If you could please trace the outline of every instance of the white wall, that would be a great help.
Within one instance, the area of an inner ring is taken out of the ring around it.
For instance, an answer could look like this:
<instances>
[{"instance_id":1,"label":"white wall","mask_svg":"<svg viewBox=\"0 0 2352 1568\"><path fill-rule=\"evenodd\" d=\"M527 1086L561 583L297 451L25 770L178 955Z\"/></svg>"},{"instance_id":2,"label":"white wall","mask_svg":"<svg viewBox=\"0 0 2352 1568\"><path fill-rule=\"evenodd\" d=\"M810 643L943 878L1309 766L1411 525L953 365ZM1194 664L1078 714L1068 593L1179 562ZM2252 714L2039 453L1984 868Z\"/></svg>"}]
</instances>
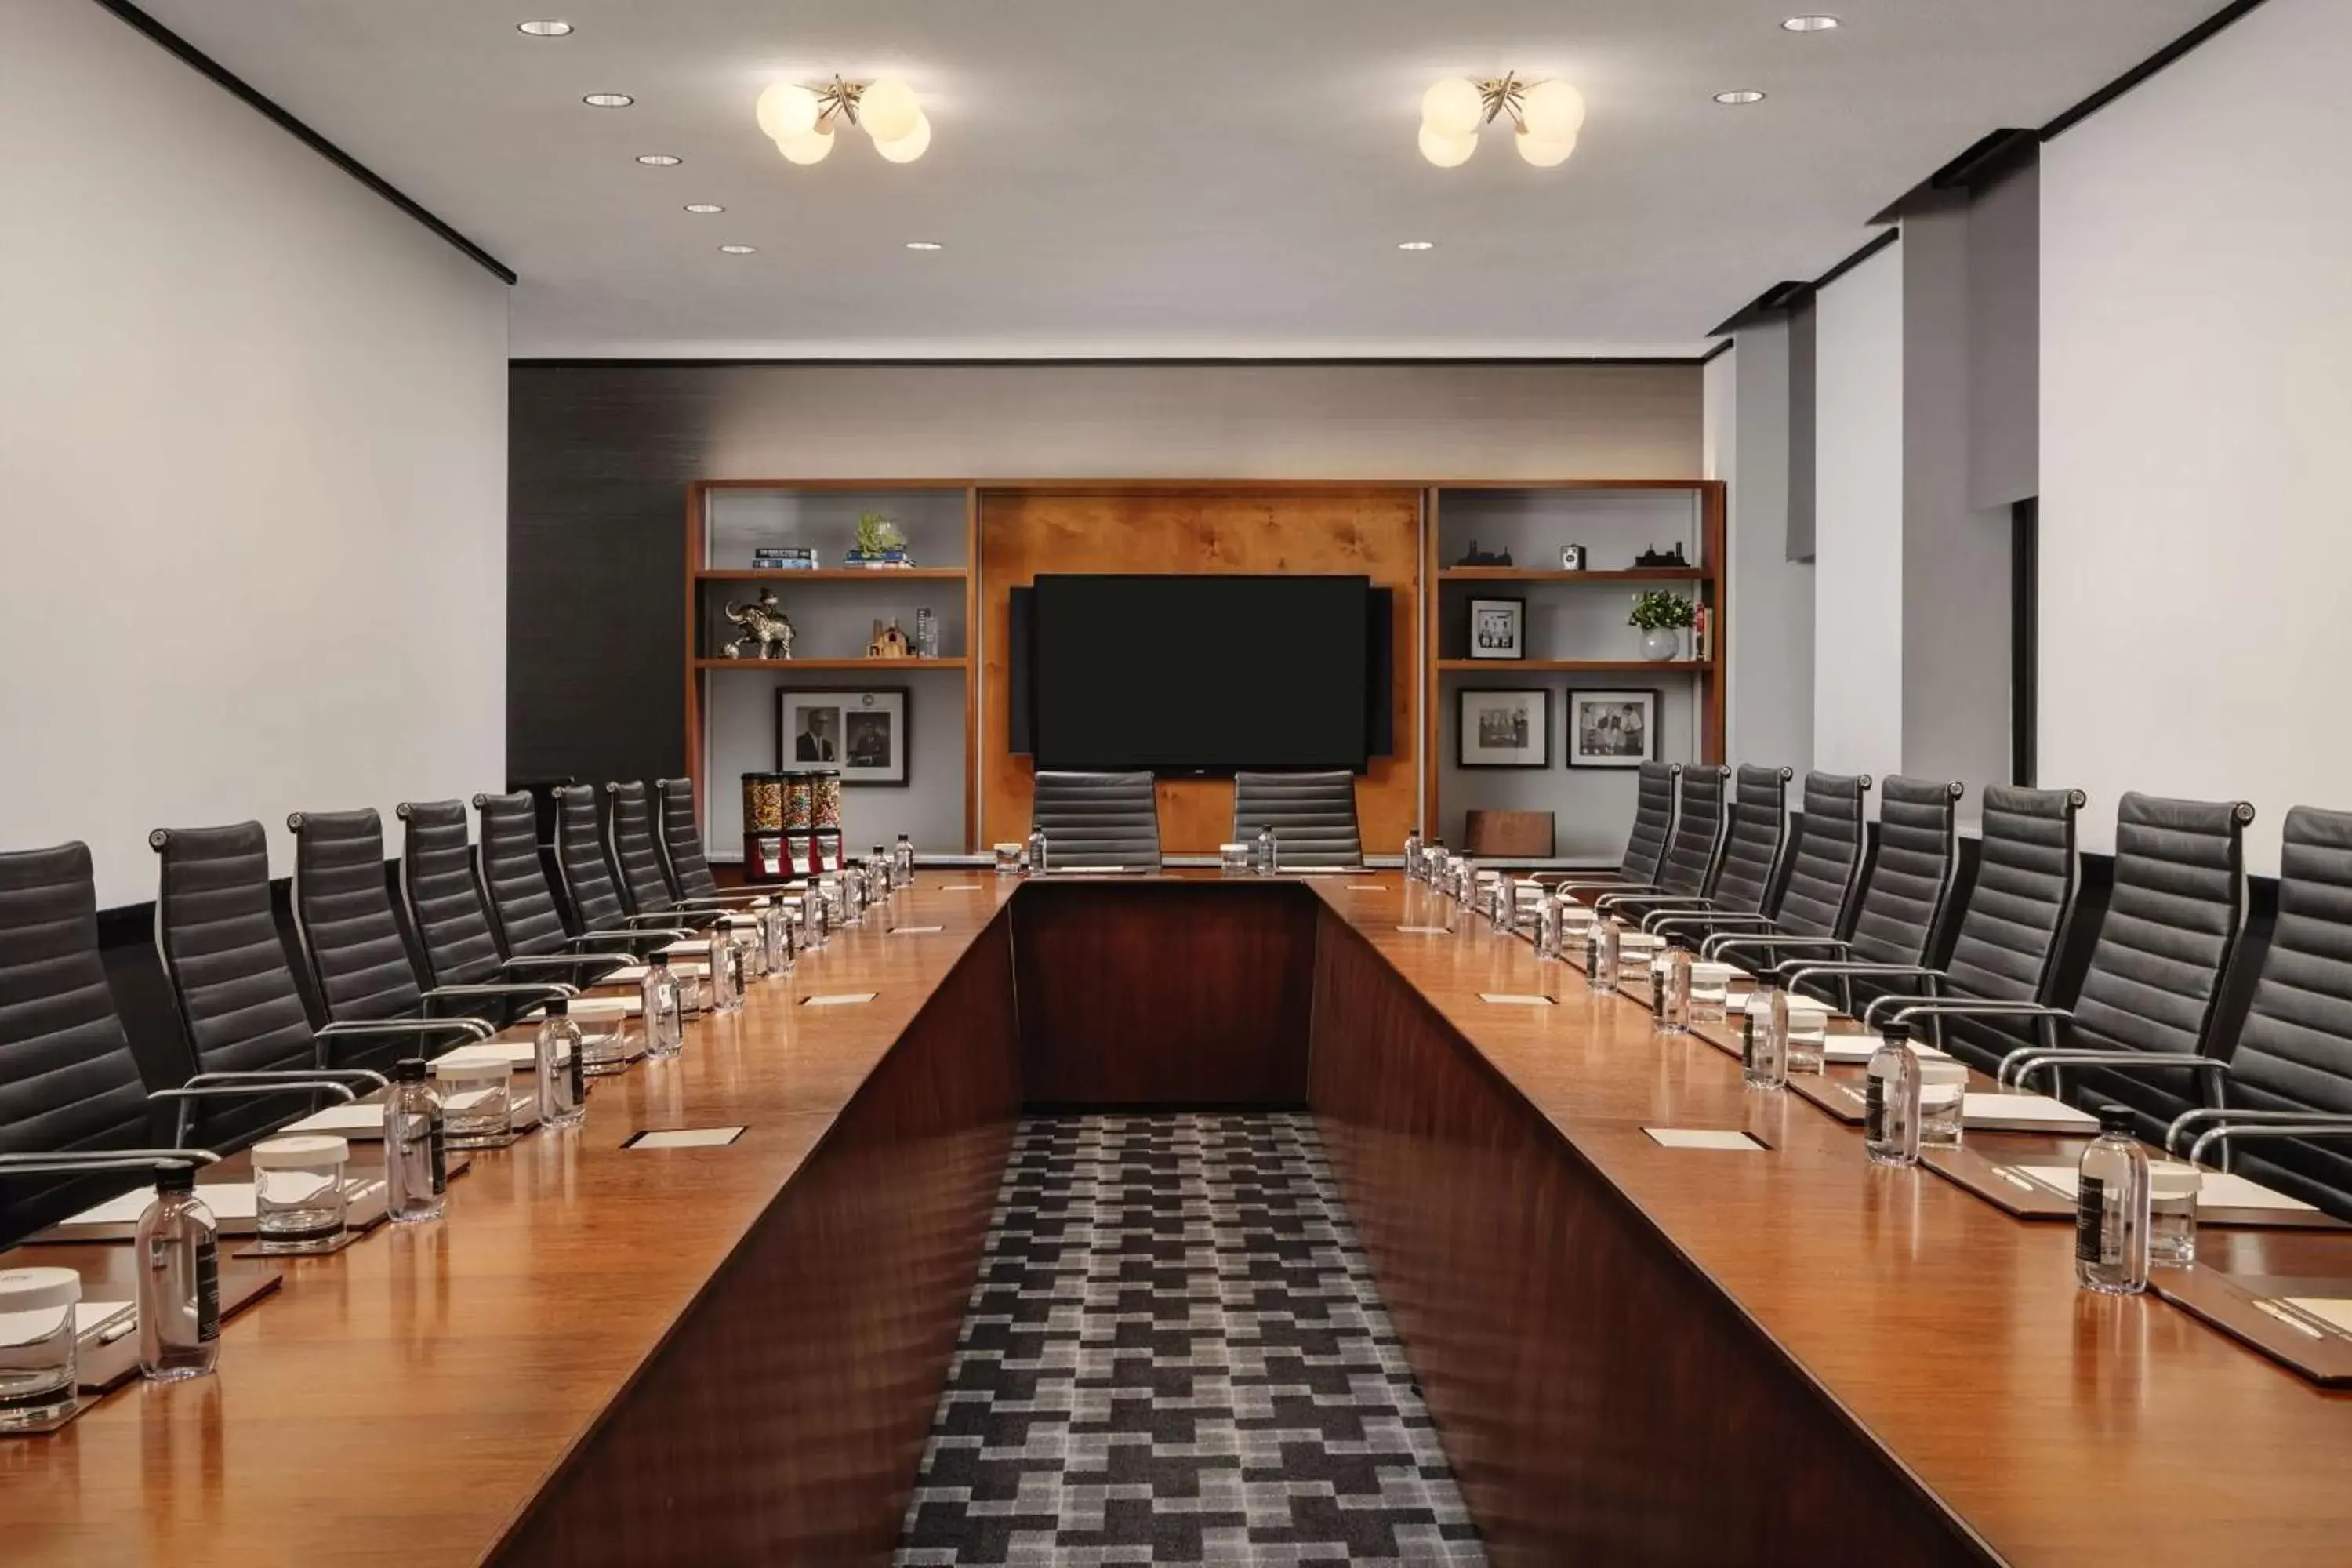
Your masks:
<instances>
[{"instance_id":1,"label":"white wall","mask_svg":"<svg viewBox=\"0 0 2352 1568\"><path fill-rule=\"evenodd\" d=\"M1742 327L1735 349L1708 363L1705 370L1704 475L1727 482L1728 549L1727 761L1806 770L1812 763L1813 565L1789 558L1791 418L1790 331L1784 319Z\"/></svg>"},{"instance_id":2,"label":"white wall","mask_svg":"<svg viewBox=\"0 0 2352 1568\"><path fill-rule=\"evenodd\" d=\"M1815 517L1813 766L1825 771L1883 777L1900 769L1903 756L1903 654L1904 384L1903 247L1899 243L1879 252L1820 292L1816 303L1816 510Z\"/></svg>"},{"instance_id":3,"label":"white wall","mask_svg":"<svg viewBox=\"0 0 2352 1568\"><path fill-rule=\"evenodd\" d=\"M2352 658L2344 585L2352 563L2342 478L2352 419L2352 203L2344 200L2352 111L2340 78L2352 51L2352 8L2338 0L2273 0L2042 151L2040 772L2042 783L2085 788L2084 847L2109 848L2116 800L2124 790L2256 803L2249 868L2273 869L2279 821L2294 803L2352 808L2352 737L2336 693Z\"/></svg>"},{"instance_id":4,"label":"white wall","mask_svg":"<svg viewBox=\"0 0 2352 1568\"><path fill-rule=\"evenodd\" d=\"M88 0L7 0L0 23L0 849L87 838L95 856L101 905L153 897L150 828L260 818L270 825L282 873L288 811L374 806L499 787L504 780L506 301L504 285L368 190Z\"/></svg>"}]
</instances>

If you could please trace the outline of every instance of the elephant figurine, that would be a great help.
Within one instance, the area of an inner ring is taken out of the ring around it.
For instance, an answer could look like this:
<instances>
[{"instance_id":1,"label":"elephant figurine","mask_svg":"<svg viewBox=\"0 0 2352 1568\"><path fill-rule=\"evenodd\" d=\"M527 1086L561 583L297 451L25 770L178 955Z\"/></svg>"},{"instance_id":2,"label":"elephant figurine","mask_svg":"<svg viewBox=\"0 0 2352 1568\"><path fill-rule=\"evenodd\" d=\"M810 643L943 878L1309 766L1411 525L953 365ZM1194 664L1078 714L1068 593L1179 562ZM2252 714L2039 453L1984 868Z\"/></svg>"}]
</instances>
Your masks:
<instances>
[{"instance_id":1,"label":"elephant figurine","mask_svg":"<svg viewBox=\"0 0 2352 1568\"><path fill-rule=\"evenodd\" d=\"M791 659L794 632L772 589L762 588L758 600L749 605L727 604L724 608L725 617L744 634L722 646L722 657L731 659L744 658L746 644L757 645L751 657L761 659Z\"/></svg>"}]
</instances>

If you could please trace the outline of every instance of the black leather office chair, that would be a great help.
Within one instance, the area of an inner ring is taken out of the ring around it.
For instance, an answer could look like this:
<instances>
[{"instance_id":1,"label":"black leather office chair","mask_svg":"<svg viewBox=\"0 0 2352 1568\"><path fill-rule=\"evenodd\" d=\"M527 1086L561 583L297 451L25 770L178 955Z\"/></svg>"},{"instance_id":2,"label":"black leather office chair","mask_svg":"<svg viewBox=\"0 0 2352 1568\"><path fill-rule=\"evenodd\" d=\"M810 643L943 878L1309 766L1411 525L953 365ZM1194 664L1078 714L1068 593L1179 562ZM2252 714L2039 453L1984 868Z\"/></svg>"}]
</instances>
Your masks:
<instances>
[{"instance_id":1,"label":"black leather office chair","mask_svg":"<svg viewBox=\"0 0 2352 1568\"><path fill-rule=\"evenodd\" d=\"M329 1069L360 1068L377 1072L395 1060L488 1037L489 1026L474 1018L334 1021L314 1027L290 967L271 905L266 837L259 822L227 826L154 831L149 840L162 859L155 926L158 948L182 1024L194 1050L198 1077L277 1072L310 1079ZM226 1110L205 1106L174 1140L224 1151L239 1147L308 1108L279 1095Z\"/></svg>"},{"instance_id":2,"label":"black leather office chair","mask_svg":"<svg viewBox=\"0 0 2352 1568\"><path fill-rule=\"evenodd\" d=\"M383 841L378 814L372 808L343 812L292 814L287 823L297 842L291 901L299 944L329 1018L339 1021L373 1021L446 1014L474 1016L502 1027L525 1005L571 993L569 987L551 981L520 982L489 979L420 987L419 973L397 920L386 881Z\"/></svg>"},{"instance_id":3,"label":"black leather office chair","mask_svg":"<svg viewBox=\"0 0 2352 1568\"><path fill-rule=\"evenodd\" d=\"M656 841L666 877L675 896L681 900L715 898L721 892L711 871L696 817L693 782L688 778L656 780L654 787L657 802Z\"/></svg>"},{"instance_id":4,"label":"black leather office chair","mask_svg":"<svg viewBox=\"0 0 2352 1568\"><path fill-rule=\"evenodd\" d=\"M646 786L639 780L606 784L606 837L625 902L634 915L675 915L677 924L708 925L726 914L730 908L764 900L765 895L755 890L728 893L715 889L708 894L682 895L676 891L658 841L654 809Z\"/></svg>"},{"instance_id":5,"label":"black leather office chair","mask_svg":"<svg viewBox=\"0 0 2352 1568\"><path fill-rule=\"evenodd\" d=\"M1787 786L1793 770L1742 764L1737 769L1724 851L1703 897L1648 901L1643 918L1643 930L1656 932L1677 914L1699 914L1717 910L1737 914L1759 914L1765 910L1777 885L1788 838Z\"/></svg>"},{"instance_id":6,"label":"black leather office chair","mask_svg":"<svg viewBox=\"0 0 2352 1568\"><path fill-rule=\"evenodd\" d=\"M1676 801L1683 763L1644 761L1637 769L1635 816L1620 864L1614 871L1539 874L1537 879L1562 887L1614 886L1632 888L1654 886L1666 847L1675 826Z\"/></svg>"},{"instance_id":7,"label":"black leather office chair","mask_svg":"<svg viewBox=\"0 0 2352 1568\"><path fill-rule=\"evenodd\" d=\"M1157 871L1160 866L1160 843L1153 775L1147 772L1093 773L1041 771L1035 775L1032 826L1043 828L1048 838L1049 867L1111 866L1123 870Z\"/></svg>"},{"instance_id":8,"label":"black leather office chair","mask_svg":"<svg viewBox=\"0 0 2352 1568\"><path fill-rule=\"evenodd\" d=\"M2085 977L2071 1009L2042 1004L1960 1001L1919 1001L1891 1012L1896 1019L1990 1016L2035 1020L2044 1044L2011 1053L2000 1070L2022 1081L2051 1073L2057 1091L2084 1108L2112 1101L2136 1110L2141 1136L2155 1142L2183 1112L2217 1103L2226 1066L2213 1052L2216 1007L2243 921L2242 833L2254 813L2248 803L2186 801L2127 794L2119 801L2113 889Z\"/></svg>"},{"instance_id":9,"label":"black leather office chair","mask_svg":"<svg viewBox=\"0 0 2352 1568\"><path fill-rule=\"evenodd\" d=\"M1633 919L1661 903L1702 898L1712 884L1726 847L1727 834L1726 787L1731 770L1726 766L1692 764L1682 769L1678 786L1675 829L1663 856L1654 882L1647 887L1604 886L1595 889L1594 907L1604 912Z\"/></svg>"},{"instance_id":10,"label":"black leather office chair","mask_svg":"<svg viewBox=\"0 0 2352 1568\"><path fill-rule=\"evenodd\" d=\"M665 910L634 915L629 910L604 843L595 788L585 784L560 787L556 792L555 847L558 875L573 931L580 934L654 925L672 931L672 941L693 935L686 923Z\"/></svg>"},{"instance_id":11,"label":"black leather office chair","mask_svg":"<svg viewBox=\"0 0 2352 1568\"><path fill-rule=\"evenodd\" d=\"M1355 868L1363 864L1353 773L1343 771L1289 773L1241 772L1234 775L1234 842L1253 842L1260 829L1270 826L1276 835L1279 863L1288 868Z\"/></svg>"},{"instance_id":12,"label":"black leather office chair","mask_svg":"<svg viewBox=\"0 0 2352 1568\"><path fill-rule=\"evenodd\" d=\"M471 801L478 816L478 839L475 850L478 878L497 940L508 959L597 952L611 961L615 953L640 954L688 933L614 928L577 932L569 930L552 893L539 851L536 804L528 791L501 795L477 794ZM617 909L617 893L613 893L612 907Z\"/></svg>"},{"instance_id":13,"label":"black leather office chair","mask_svg":"<svg viewBox=\"0 0 2352 1568\"><path fill-rule=\"evenodd\" d=\"M634 959L628 952L561 952L509 956L502 952L478 884L464 804L449 800L402 804L395 808L404 828L401 881L402 899L426 983L436 987L539 979L577 987Z\"/></svg>"},{"instance_id":14,"label":"black leather office chair","mask_svg":"<svg viewBox=\"0 0 2352 1568\"><path fill-rule=\"evenodd\" d=\"M1740 937L1771 936L1834 939L1844 936L1853 916L1866 856L1865 798L1873 784L1869 775L1833 775L1814 772L1805 775L1804 802L1786 876L1769 910L1756 914L1725 910L1674 914L1654 922L1659 931L1679 941L1699 936L1704 957L1715 958L1724 943Z\"/></svg>"},{"instance_id":15,"label":"black leather office chair","mask_svg":"<svg viewBox=\"0 0 2352 1568\"><path fill-rule=\"evenodd\" d=\"M1977 874L1948 962L1940 969L1925 964L1853 961L1805 966L1811 978L1853 974L1871 994L1861 1016L1871 1024L1916 1001L1939 999L2046 1003L2056 976L2058 952L2076 892L2075 819L2084 799L2083 792L1992 785L1986 789ZM2011 1050L2032 1042L2033 1026L2030 1018L1931 1016L1933 1043L1982 1070L1993 1071Z\"/></svg>"}]
</instances>

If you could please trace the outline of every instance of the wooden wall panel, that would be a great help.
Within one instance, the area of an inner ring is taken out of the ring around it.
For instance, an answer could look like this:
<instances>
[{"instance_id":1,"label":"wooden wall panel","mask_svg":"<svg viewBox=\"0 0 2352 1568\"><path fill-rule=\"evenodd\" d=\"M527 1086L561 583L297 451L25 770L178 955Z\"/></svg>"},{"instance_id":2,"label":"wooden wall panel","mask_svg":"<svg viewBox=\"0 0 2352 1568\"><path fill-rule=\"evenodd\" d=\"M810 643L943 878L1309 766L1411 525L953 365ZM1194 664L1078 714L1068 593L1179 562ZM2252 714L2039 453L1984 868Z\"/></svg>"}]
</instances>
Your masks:
<instances>
[{"instance_id":1,"label":"wooden wall panel","mask_svg":"<svg viewBox=\"0 0 2352 1568\"><path fill-rule=\"evenodd\" d=\"M1420 575L1420 489L1388 486L1280 485L986 489L981 495L982 732L978 739L983 841L997 842L1024 838L1030 824L1033 771L1030 761L1007 750L1009 600L1012 587L1030 584L1040 572L1362 574L1392 591L1392 755L1376 759L1358 785L1359 816L1368 853L1396 854L1416 813L1421 728L1415 711L1415 621ZM1232 831L1231 781L1168 779L1158 785L1163 848L1169 853L1213 853Z\"/></svg>"}]
</instances>

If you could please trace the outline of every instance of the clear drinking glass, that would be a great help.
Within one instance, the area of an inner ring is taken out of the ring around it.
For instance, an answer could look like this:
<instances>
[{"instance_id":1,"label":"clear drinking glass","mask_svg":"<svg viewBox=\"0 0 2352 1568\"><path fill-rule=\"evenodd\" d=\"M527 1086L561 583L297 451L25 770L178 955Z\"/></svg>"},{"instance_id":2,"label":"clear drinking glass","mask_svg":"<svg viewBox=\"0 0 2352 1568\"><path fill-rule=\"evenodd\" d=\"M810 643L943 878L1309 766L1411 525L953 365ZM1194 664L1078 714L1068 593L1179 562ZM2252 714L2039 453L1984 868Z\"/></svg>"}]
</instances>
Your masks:
<instances>
[{"instance_id":1,"label":"clear drinking glass","mask_svg":"<svg viewBox=\"0 0 2352 1568\"><path fill-rule=\"evenodd\" d=\"M1000 843L993 845L994 871L999 878L1017 876L1022 868L1024 847L1020 843Z\"/></svg>"},{"instance_id":2,"label":"clear drinking glass","mask_svg":"<svg viewBox=\"0 0 2352 1568\"><path fill-rule=\"evenodd\" d=\"M343 1175L349 1156L348 1141L337 1135L318 1134L278 1137L257 1144L248 1152L256 1185L256 1231L258 1251L272 1253L320 1250L340 1238L347 1226L348 1205ZM498 1063L502 1095L505 1064Z\"/></svg>"},{"instance_id":3,"label":"clear drinking glass","mask_svg":"<svg viewBox=\"0 0 2352 1568\"><path fill-rule=\"evenodd\" d=\"M1638 999L1655 1009L1657 992L1653 966L1664 944L1656 935L1620 925L1618 937L1619 957L1617 971L1620 979L1631 980L1636 984Z\"/></svg>"},{"instance_id":4,"label":"clear drinking glass","mask_svg":"<svg viewBox=\"0 0 2352 1568\"><path fill-rule=\"evenodd\" d=\"M1787 1035L1785 1047L1790 1074L1824 1072L1824 1053L1829 1009L1821 1002L1791 993L1784 993L1787 1009Z\"/></svg>"},{"instance_id":5,"label":"clear drinking glass","mask_svg":"<svg viewBox=\"0 0 2352 1568\"><path fill-rule=\"evenodd\" d=\"M512 1141L512 1098L509 1083L509 1068L502 1055L485 1053L476 1057L460 1052L436 1061L433 1073L443 1098L446 1147L456 1149L502 1147Z\"/></svg>"},{"instance_id":6,"label":"clear drinking glass","mask_svg":"<svg viewBox=\"0 0 2352 1568\"><path fill-rule=\"evenodd\" d=\"M1704 960L1693 962L1690 966L1690 1019L1694 1026L1724 1024L1727 1017L1729 983L1733 971L1728 963Z\"/></svg>"},{"instance_id":7,"label":"clear drinking glass","mask_svg":"<svg viewBox=\"0 0 2352 1568\"><path fill-rule=\"evenodd\" d=\"M1923 1147L1959 1147L1963 1142L1963 1110L1969 1070L1964 1063L1951 1058L1921 1057L1917 1068L1920 1089L1920 1142Z\"/></svg>"},{"instance_id":8,"label":"clear drinking glass","mask_svg":"<svg viewBox=\"0 0 2352 1568\"><path fill-rule=\"evenodd\" d=\"M77 1379L75 1310L82 1291L79 1275L70 1268L43 1267L0 1271L0 1428L37 1425L66 1413L74 1405Z\"/></svg>"},{"instance_id":9,"label":"clear drinking glass","mask_svg":"<svg viewBox=\"0 0 2352 1568\"><path fill-rule=\"evenodd\" d=\"M2201 1185L2201 1171L2193 1164L2164 1162L2151 1163L2149 1170L2150 1215L2148 1231L2149 1261L2152 1267L2188 1268L2195 1263L2197 1246L2197 1206Z\"/></svg>"},{"instance_id":10,"label":"clear drinking glass","mask_svg":"<svg viewBox=\"0 0 2352 1568\"><path fill-rule=\"evenodd\" d=\"M1248 876L1253 868L1253 850L1248 843L1224 843L1220 845L1220 868L1222 875L1229 878Z\"/></svg>"}]
</instances>

